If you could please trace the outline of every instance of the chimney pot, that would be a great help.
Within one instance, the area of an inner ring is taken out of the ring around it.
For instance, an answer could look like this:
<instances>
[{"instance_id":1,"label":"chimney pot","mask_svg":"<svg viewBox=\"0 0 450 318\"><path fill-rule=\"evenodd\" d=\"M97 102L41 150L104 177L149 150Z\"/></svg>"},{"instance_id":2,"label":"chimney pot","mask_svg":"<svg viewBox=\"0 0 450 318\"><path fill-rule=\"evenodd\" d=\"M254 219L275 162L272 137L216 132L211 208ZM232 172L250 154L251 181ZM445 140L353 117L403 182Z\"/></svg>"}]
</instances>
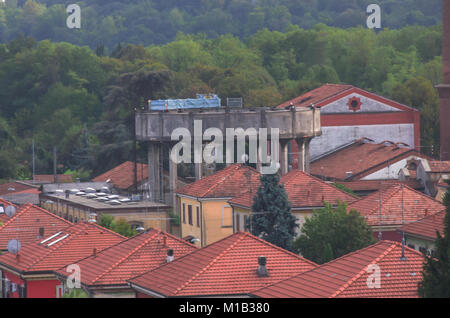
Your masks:
<instances>
[{"instance_id":1,"label":"chimney pot","mask_svg":"<svg viewBox=\"0 0 450 318\"><path fill-rule=\"evenodd\" d=\"M167 254L166 262L169 263L173 261L174 259L174 253L173 249L168 249Z\"/></svg>"},{"instance_id":2,"label":"chimney pot","mask_svg":"<svg viewBox=\"0 0 450 318\"><path fill-rule=\"evenodd\" d=\"M45 229L44 227L40 227L39 230L39 239L45 238L44 237L45 233Z\"/></svg>"},{"instance_id":3,"label":"chimney pot","mask_svg":"<svg viewBox=\"0 0 450 318\"><path fill-rule=\"evenodd\" d=\"M267 260L266 257L262 256L259 256L258 259L258 268L257 272L258 276L262 277L266 277L270 275L269 274L266 267Z\"/></svg>"},{"instance_id":4,"label":"chimney pot","mask_svg":"<svg viewBox=\"0 0 450 318\"><path fill-rule=\"evenodd\" d=\"M96 257L97 251L97 249L95 248L93 248L93 256Z\"/></svg>"}]
</instances>

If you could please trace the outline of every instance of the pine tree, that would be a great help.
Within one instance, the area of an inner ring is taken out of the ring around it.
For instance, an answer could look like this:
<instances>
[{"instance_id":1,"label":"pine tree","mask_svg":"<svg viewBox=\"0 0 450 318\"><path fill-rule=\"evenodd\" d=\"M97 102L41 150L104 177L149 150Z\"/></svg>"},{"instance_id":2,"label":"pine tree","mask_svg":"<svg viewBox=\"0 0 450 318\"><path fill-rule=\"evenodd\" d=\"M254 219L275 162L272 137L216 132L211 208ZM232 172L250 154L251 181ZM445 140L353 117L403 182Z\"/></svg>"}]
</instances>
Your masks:
<instances>
[{"instance_id":1,"label":"pine tree","mask_svg":"<svg viewBox=\"0 0 450 318\"><path fill-rule=\"evenodd\" d=\"M444 237L437 230L437 237L435 241L436 254L431 257L427 257L426 261L423 268L423 281L419 285L418 293L420 297L429 298L450 298L450 190L447 190L443 202L446 207L446 214L444 220ZM446 183L450 185L450 180Z\"/></svg>"},{"instance_id":2,"label":"pine tree","mask_svg":"<svg viewBox=\"0 0 450 318\"><path fill-rule=\"evenodd\" d=\"M261 185L258 190L257 194L254 198L254 202L252 206L252 215L247 222L247 226L253 235L258 236L267 241L284 249L291 250L296 228L298 227L295 216L291 212L291 208L288 197L283 185L280 185L280 177L277 173L272 175L261 175Z\"/></svg>"}]
</instances>

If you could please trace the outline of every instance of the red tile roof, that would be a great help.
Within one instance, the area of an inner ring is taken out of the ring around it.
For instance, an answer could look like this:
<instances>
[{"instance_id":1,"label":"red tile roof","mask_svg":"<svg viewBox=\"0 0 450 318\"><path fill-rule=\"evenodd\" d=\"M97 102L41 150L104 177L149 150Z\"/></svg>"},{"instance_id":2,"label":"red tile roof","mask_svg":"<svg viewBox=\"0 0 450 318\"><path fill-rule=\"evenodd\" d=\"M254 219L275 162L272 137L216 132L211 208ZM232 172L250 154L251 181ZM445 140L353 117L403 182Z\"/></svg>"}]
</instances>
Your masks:
<instances>
[{"instance_id":1,"label":"red tile roof","mask_svg":"<svg viewBox=\"0 0 450 318\"><path fill-rule=\"evenodd\" d=\"M402 224L402 202L403 200L404 220L405 223L414 222L423 218L428 214L433 214L438 212L445 208L440 202L407 186L399 184L398 183L371 194L349 205L348 209L355 209L366 218L367 224L371 226L384 225L397 225ZM379 201L381 195L381 222L380 220Z\"/></svg>"},{"instance_id":2,"label":"red tile roof","mask_svg":"<svg viewBox=\"0 0 450 318\"><path fill-rule=\"evenodd\" d=\"M54 175L35 175L34 181L37 182L43 182L50 183L54 183ZM69 174L58 174L57 177L58 183L69 183L73 182L73 176Z\"/></svg>"},{"instance_id":3,"label":"red tile roof","mask_svg":"<svg viewBox=\"0 0 450 318\"><path fill-rule=\"evenodd\" d=\"M9 194L20 192L28 190L37 190L37 186L33 186L20 182L13 181L15 182L10 182L2 184L0 184L0 195L4 195Z\"/></svg>"},{"instance_id":4,"label":"red tile roof","mask_svg":"<svg viewBox=\"0 0 450 318\"><path fill-rule=\"evenodd\" d=\"M202 198L231 198L241 194L245 189L259 185L259 181L260 175L258 171L248 166L240 164L233 164L223 169L212 175L203 178L178 190L177 193L179 194Z\"/></svg>"},{"instance_id":5,"label":"red tile roof","mask_svg":"<svg viewBox=\"0 0 450 318\"><path fill-rule=\"evenodd\" d=\"M174 253L174 258L176 259L197 249L195 246L164 232L153 229L146 232L118 243L102 251L95 256L92 255L76 263L80 267L82 274L80 282L86 286L119 285L124 285L128 287L126 280L148 271L166 263L167 253L168 249L172 249ZM64 269L57 271L58 275L66 276L70 275Z\"/></svg>"},{"instance_id":6,"label":"red tile roof","mask_svg":"<svg viewBox=\"0 0 450 318\"><path fill-rule=\"evenodd\" d=\"M416 180L398 181L400 180L358 180L356 181L340 181L335 183L343 185L347 188L353 191L376 191L389 185L396 184L403 184L408 186L416 190L425 188Z\"/></svg>"},{"instance_id":7,"label":"red tile roof","mask_svg":"<svg viewBox=\"0 0 450 318\"><path fill-rule=\"evenodd\" d=\"M34 205L27 204L10 219L0 227L0 250L6 250L8 242L12 239L17 239L21 242L22 246L35 241L38 237L40 228L44 228L44 233L49 236L56 233L69 226L73 224L72 223L52 213Z\"/></svg>"},{"instance_id":8,"label":"red tile roof","mask_svg":"<svg viewBox=\"0 0 450 318\"><path fill-rule=\"evenodd\" d=\"M296 274L301 273L316 267L317 265L297 255L282 249L248 233L238 232L226 238L186 255L158 268L130 280L131 284L165 296L230 295L246 294L253 290L258 289ZM265 256L267 260L267 269L270 275L266 277L257 276L258 256Z\"/></svg>"},{"instance_id":9,"label":"red tile roof","mask_svg":"<svg viewBox=\"0 0 450 318\"><path fill-rule=\"evenodd\" d=\"M334 204L337 204L338 201L350 203L358 200L355 197L325 182L302 171L297 170L293 170L281 177L280 183L284 184L285 189L292 208L319 207L324 206L323 201ZM253 197L257 194L257 189L253 188L252 191L248 191L241 195L234 198L228 202L232 205L237 205L250 208L253 203Z\"/></svg>"},{"instance_id":10,"label":"red tile roof","mask_svg":"<svg viewBox=\"0 0 450 318\"><path fill-rule=\"evenodd\" d=\"M322 86L306 93L300 96L285 102L276 107L281 108L289 106L292 104L297 107L306 107L312 104L316 104L320 102L342 93L347 90L354 88L355 87L351 85L339 84L326 84Z\"/></svg>"},{"instance_id":11,"label":"red tile roof","mask_svg":"<svg viewBox=\"0 0 450 318\"><path fill-rule=\"evenodd\" d=\"M401 260L401 244L397 242L381 241L368 247L346 255L309 271L292 277L251 293L256 296L266 298L343 298L347 297L358 298L413 298L418 297L417 290L418 284L422 279L422 269L424 258L421 253L409 248L405 247L406 260ZM373 265L377 265L380 270L380 288L369 288L367 282L373 282L371 278L374 273Z\"/></svg>"},{"instance_id":12,"label":"red tile roof","mask_svg":"<svg viewBox=\"0 0 450 318\"><path fill-rule=\"evenodd\" d=\"M104 182L110 179L111 181L117 188L125 190L128 189L134 185L134 163L130 161L127 161L100 175L93 179L94 182ZM137 182L139 183L148 178L148 164L137 163Z\"/></svg>"},{"instance_id":13,"label":"red tile roof","mask_svg":"<svg viewBox=\"0 0 450 318\"><path fill-rule=\"evenodd\" d=\"M6 253L0 256L0 264L16 271L24 273L43 271L55 271L65 266L73 263L92 254L95 249L99 252L106 248L124 240L126 238L94 223L82 222L71 226L57 232L61 233L53 237L47 234L44 239L34 239L34 242L26 245L22 244L22 248L19 253L19 257L10 253Z\"/></svg>"},{"instance_id":14,"label":"red tile roof","mask_svg":"<svg viewBox=\"0 0 450 318\"><path fill-rule=\"evenodd\" d=\"M450 161L428 161L428 162L430 169L431 172L440 173L450 173Z\"/></svg>"},{"instance_id":15,"label":"red tile roof","mask_svg":"<svg viewBox=\"0 0 450 318\"><path fill-rule=\"evenodd\" d=\"M411 148L406 148L390 142L384 142L379 144L373 143L365 138L363 138L347 146L337 150L314 161L310 165L310 173L317 176L323 176L335 180L344 180L353 181L358 180L366 176L403 159L409 156L417 156L423 158L428 158L420 154L415 150ZM347 177L347 171L352 173L352 177Z\"/></svg>"},{"instance_id":16,"label":"red tile roof","mask_svg":"<svg viewBox=\"0 0 450 318\"><path fill-rule=\"evenodd\" d=\"M405 233L415 236L417 236L431 240L437 239L436 232L437 230L441 236L444 236L444 228L445 210L428 216L415 222L404 225L404 229ZM397 230L402 231L402 227Z\"/></svg>"}]
</instances>

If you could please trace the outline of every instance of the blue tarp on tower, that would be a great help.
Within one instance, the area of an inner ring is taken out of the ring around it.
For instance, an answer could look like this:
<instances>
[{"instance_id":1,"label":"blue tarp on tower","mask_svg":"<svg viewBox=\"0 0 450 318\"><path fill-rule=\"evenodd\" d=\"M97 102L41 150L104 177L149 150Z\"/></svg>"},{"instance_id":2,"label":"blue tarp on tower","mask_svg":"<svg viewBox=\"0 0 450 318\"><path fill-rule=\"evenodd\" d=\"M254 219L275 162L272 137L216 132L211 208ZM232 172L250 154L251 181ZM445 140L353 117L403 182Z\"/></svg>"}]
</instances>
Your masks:
<instances>
[{"instance_id":1,"label":"blue tarp on tower","mask_svg":"<svg viewBox=\"0 0 450 318\"><path fill-rule=\"evenodd\" d=\"M149 110L154 111L162 111L182 109L187 109L210 108L219 108L221 105L221 100L217 95L213 94L207 94L209 95L201 94L197 94L197 99L179 99L157 100L153 100L149 101Z\"/></svg>"}]
</instances>

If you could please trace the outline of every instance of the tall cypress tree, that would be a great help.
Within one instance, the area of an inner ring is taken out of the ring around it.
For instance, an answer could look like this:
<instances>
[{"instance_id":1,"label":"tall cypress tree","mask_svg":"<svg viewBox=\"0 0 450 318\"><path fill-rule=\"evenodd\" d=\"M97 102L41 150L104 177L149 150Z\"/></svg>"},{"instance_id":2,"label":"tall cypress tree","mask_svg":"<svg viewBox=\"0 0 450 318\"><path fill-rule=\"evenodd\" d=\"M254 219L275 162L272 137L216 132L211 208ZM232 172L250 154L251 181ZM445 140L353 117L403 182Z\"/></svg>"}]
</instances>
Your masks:
<instances>
[{"instance_id":1,"label":"tall cypress tree","mask_svg":"<svg viewBox=\"0 0 450 318\"><path fill-rule=\"evenodd\" d=\"M270 175L266 174L261 176L261 184L255 197L252 207L252 217L247 220L247 227L250 228L252 234L280 247L288 250L292 250L292 245L295 234L295 230L298 226L295 216L291 212L291 206L286 192L283 185L280 185L280 176L277 174Z\"/></svg>"},{"instance_id":2,"label":"tall cypress tree","mask_svg":"<svg viewBox=\"0 0 450 318\"><path fill-rule=\"evenodd\" d=\"M450 190L447 190L443 202L446 207L446 214L444 220L444 237L437 231L437 238L435 242L436 254L432 257L427 257L426 261L423 268L423 281L419 285L418 293L420 297L433 298L450 298ZM450 186L450 180L446 181Z\"/></svg>"}]
</instances>

